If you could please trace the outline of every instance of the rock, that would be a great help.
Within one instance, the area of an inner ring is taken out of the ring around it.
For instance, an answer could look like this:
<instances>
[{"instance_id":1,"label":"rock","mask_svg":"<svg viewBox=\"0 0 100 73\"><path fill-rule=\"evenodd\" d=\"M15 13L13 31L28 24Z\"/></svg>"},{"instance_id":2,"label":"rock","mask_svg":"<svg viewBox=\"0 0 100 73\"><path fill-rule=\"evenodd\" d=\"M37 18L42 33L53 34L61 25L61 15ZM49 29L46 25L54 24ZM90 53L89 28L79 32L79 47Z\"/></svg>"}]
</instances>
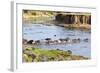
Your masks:
<instances>
[{"instance_id":1,"label":"rock","mask_svg":"<svg viewBox=\"0 0 100 73\"><path fill-rule=\"evenodd\" d=\"M55 49L58 50L60 51L60 49Z\"/></svg>"},{"instance_id":2,"label":"rock","mask_svg":"<svg viewBox=\"0 0 100 73\"><path fill-rule=\"evenodd\" d=\"M56 59L53 57L49 57L48 60L50 61L54 61Z\"/></svg>"},{"instance_id":3,"label":"rock","mask_svg":"<svg viewBox=\"0 0 100 73\"><path fill-rule=\"evenodd\" d=\"M23 44L27 44L27 40L26 39L22 39Z\"/></svg>"},{"instance_id":4,"label":"rock","mask_svg":"<svg viewBox=\"0 0 100 73\"><path fill-rule=\"evenodd\" d=\"M28 62L28 58L27 54L24 54L22 55L23 59L22 57L23 62Z\"/></svg>"},{"instance_id":5,"label":"rock","mask_svg":"<svg viewBox=\"0 0 100 73\"><path fill-rule=\"evenodd\" d=\"M48 61L48 57L44 55L39 55L38 57L39 61L46 62L44 61Z\"/></svg>"},{"instance_id":6,"label":"rock","mask_svg":"<svg viewBox=\"0 0 100 73\"><path fill-rule=\"evenodd\" d=\"M68 55L71 55L72 53L72 51L71 50L67 50Z\"/></svg>"},{"instance_id":7,"label":"rock","mask_svg":"<svg viewBox=\"0 0 100 73\"><path fill-rule=\"evenodd\" d=\"M33 62L36 57L35 53L34 55L33 52L28 50L24 50L24 52L23 53L27 55L27 56L32 58L32 60Z\"/></svg>"},{"instance_id":8,"label":"rock","mask_svg":"<svg viewBox=\"0 0 100 73\"><path fill-rule=\"evenodd\" d=\"M64 59L66 60L69 61L67 60L71 60L73 59L69 56Z\"/></svg>"},{"instance_id":9,"label":"rock","mask_svg":"<svg viewBox=\"0 0 100 73\"><path fill-rule=\"evenodd\" d=\"M27 49L23 50L23 52L26 51L32 51L32 48L25 48Z\"/></svg>"},{"instance_id":10,"label":"rock","mask_svg":"<svg viewBox=\"0 0 100 73\"><path fill-rule=\"evenodd\" d=\"M59 54L58 61L63 61L64 59L64 57L60 55Z\"/></svg>"},{"instance_id":11,"label":"rock","mask_svg":"<svg viewBox=\"0 0 100 73\"><path fill-rule=\"evenodd\" d=\"M73 55L71 56L72 60L86 60L89 59L82 56L79 56Z\"/></svg>"}]
</instances>

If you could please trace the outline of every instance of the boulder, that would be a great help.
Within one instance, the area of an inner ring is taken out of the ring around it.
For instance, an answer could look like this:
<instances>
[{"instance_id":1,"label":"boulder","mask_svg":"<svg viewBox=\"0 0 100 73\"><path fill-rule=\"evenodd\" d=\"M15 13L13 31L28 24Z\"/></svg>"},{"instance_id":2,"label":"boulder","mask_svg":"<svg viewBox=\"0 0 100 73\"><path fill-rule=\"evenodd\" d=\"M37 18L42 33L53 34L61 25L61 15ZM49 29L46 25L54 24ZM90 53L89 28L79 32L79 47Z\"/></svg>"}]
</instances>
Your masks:
<instances>
[{"instance_id":1,"label":"boulder","mask_svg":"<svg viewBox=\"0 0 100 73\"><path fill-rule=\"evenodd\" d=\"M22 39L23 44L27 44L27 40L26 39Z\"/></svg>"}]
</instances>

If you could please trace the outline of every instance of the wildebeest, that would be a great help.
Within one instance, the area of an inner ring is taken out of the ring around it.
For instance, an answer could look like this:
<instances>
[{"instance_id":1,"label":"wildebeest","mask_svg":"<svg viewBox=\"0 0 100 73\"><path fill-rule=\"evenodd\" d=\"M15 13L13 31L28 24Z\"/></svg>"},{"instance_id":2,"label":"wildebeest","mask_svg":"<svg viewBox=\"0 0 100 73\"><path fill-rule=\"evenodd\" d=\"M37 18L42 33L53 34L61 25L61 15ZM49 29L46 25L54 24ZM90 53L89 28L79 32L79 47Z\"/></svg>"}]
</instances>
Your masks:
<instances>
[{"instance_id":1,"label":"wildebeest","mask_svg":"<svg viewBox=\"0 0 100 73\"><path fill-rule=\"evenodd\" d=\"M26 43L28 44L32 44L33 42L33 40L30 40Z\"/></svg>"},{"instance_id":2,"label":"wildebeest","mask_svg":"<svg viewBox=\"0 0 100 73\"><path fill-rule=\"evenodd\" d=\"M34 44L40 44L40 40L36 40Z\"/></svg>"},{"instance_id":3,"label":"wildebeest","mask_svg":"<svg viewBox=\"0 0 100 73\"><path fill-rule=\"evenodd\" d=\"M57 36L55 35L54 35L55 37Z\"/></svg>"},{"instance_id":4,"label":"wildebeest","mask_svg":"<svg viewBox=\"0 0 100 73\"><path fill-rule=\"evenodd\" d=\"M79 43L80 42L80 38L76 39L72 39L72 43Z\"/></svg>"},{"instance_id":5,"label":"wildebeest","mask_svg":"<svg viewBox=\"0 0 100 73\"><path fill-rule=\"evenodd\" d=\"M62 42L60 43L69 43L70 41L70 39L68 38L61 39L63 38L61 38L58 40Z\"/></svg>"},{"instance_id":6,"label":"wildebeest","mask_svg":"<svg viewBox=\"0 0 100 73\"><path fill-rule=\"evenodd\" d=\"M44 39L48 41L52 39L50 38L46 38L47 39Z\"/></svg>"},{"instance_id":7,"label":"wildebeest","mask_svg":"<svg viewBox=\"0 0 100 73\"><path fill-rule=\"evenodd\" d=\"M87 42L88 42L88 40L90 39L86 38L82 41Z\"/></svg>"}]
</instances>

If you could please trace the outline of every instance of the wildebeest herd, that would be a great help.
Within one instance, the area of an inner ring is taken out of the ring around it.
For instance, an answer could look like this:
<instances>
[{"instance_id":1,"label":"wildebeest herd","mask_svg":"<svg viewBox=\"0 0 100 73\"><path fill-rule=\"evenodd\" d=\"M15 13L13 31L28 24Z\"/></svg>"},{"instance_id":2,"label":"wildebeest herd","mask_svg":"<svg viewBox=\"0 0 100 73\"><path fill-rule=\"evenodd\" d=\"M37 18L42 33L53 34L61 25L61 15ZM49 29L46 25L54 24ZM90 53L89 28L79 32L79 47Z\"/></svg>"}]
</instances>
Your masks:
<instances>
[{"instance_id":1,"label":"wildebeest herd","mask_svg":"<svg viewBox=\"0 0 100 73\"><path fill-rule=\"evenodd\" d=\"M33 45L46 44L54 44L52 45L57 44L69 44L80 43L81 41L86 42L90 41L89 40L88 38L83 39L77 38L73 39L67 38L62 38L55 40L54 40L50 38L46 38L43 40L31 40L23 39L23 44L28 44L32 45L33 43Z\"/></svg>"}]
</instances>

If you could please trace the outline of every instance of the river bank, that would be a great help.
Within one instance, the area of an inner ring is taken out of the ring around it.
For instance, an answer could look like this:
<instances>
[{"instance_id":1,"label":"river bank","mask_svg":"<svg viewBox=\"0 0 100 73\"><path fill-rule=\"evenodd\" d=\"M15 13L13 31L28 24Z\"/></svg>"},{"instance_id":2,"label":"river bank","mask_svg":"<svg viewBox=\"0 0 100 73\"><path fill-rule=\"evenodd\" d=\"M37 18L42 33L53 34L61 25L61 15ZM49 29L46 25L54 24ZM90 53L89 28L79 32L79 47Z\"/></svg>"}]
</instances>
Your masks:
<instances>
[{"instance_id":1,"label":"river bank","mask_svg":"<svg viewBox=\"0 0 100 73\"><path fill-rule=\"evenodd\" d=\"M89 58L83 56L77 55L73 55L72 51L69 50L65 51L57 49L55 50L46 50L34 47L29 47L31 48L25 48L27 49L23 50L23 62L41 62L54 61L64 61L77 60L88 60Z\"/></svg>"},{"instance_id":2,"label":"river bank","mask_svg":"<svg viewBox=\"0 0 100 73\"><path fill-rule=\"evenodd\" d=\"M59 26L71 29L85 29L90 30L91 29L91 25L87 24L57 24L57 26Z\"/></svg>"},{"instance_id":3,"label":"river bank","mask_svg":"<svg viewBox=\"0 0 100 73\"><path fill-rule=\"evenodd\" d=\"M30 11L26 10L24 11L23 12L23 25L30 24L41 24L45 25L50 26L54 25L63 27L67 28L76 29L91 29L91 14L89 13L85 13L71 12L59 12L61 13L57 12L45 11Z\"/></svg>"},{"instance_id":4,"label":"river bank","mask_svg":"<svg viewBox=\"0 0 100 73\"><path fill-rule=\"evenodd\" d=\"M61 24L54 20L42 21L38 21L34 23L32 22L34 21L29 21L28 19L28 22L26 21L27 22L23 22L25 23L24 26L27 26L29 24L34 24L32 25L37 24L42 24L48 26L58 26L70 29L85 29L83 30L87 29L85 30L91 30L91 25L89 24Z\"/></svg>"}]
</instances>

